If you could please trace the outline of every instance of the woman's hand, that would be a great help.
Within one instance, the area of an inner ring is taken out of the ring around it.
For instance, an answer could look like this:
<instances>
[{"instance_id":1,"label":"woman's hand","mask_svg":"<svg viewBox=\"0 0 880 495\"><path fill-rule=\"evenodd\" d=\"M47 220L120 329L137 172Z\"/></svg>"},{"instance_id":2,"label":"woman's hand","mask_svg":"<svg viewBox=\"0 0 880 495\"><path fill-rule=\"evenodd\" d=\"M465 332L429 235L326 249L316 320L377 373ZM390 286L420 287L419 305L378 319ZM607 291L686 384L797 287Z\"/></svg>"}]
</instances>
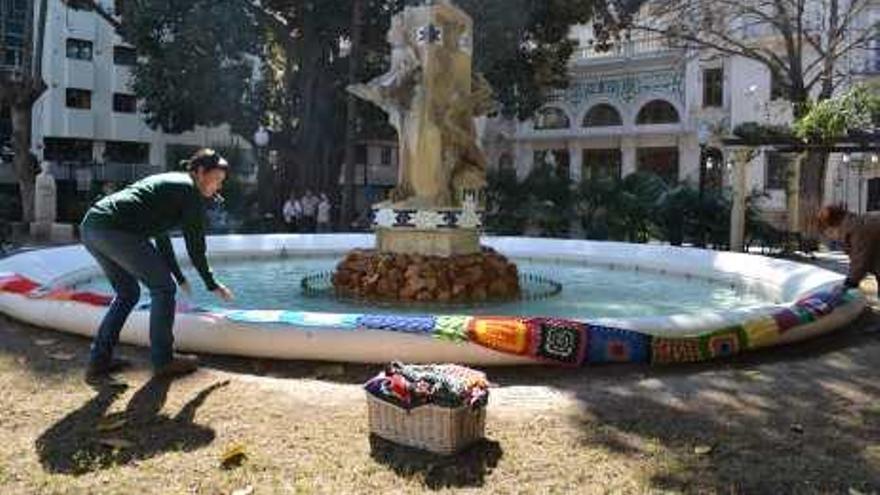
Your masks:
<instances>
[{"instance_id":1,"label":"woman's hand","mask_svg":"<svg viewBox=\"0 0 880 495\"><path fill-rule=\"evenodd\" d=\"M847 291L847 287L844 283L836 286L831 290L831 294L829 302L832 306L837 306L842 300Z\"/></svg>"},{"instance_id":2,"label":"woman's hand","mask_svg":"<svg viewBox=\"0 0 880 495\"><path fill-rule=\"evenodd\" d=\"M222 284L218 284L218 287L212 291L216 296L228 302L234 300L234 293L228 288Z\"/></svg>"},{"instance_id":3,"label":"woman's hand","mask_svg":"<svg viewBox=\"0 0 880 495\"><path fill-rule=\"evenodd\" d=\"M178 284L179 287L181 291L185 296L190 297L192 296L192 290L190 285L187 281L183 281Z\"/></svg>"}]
</instances>

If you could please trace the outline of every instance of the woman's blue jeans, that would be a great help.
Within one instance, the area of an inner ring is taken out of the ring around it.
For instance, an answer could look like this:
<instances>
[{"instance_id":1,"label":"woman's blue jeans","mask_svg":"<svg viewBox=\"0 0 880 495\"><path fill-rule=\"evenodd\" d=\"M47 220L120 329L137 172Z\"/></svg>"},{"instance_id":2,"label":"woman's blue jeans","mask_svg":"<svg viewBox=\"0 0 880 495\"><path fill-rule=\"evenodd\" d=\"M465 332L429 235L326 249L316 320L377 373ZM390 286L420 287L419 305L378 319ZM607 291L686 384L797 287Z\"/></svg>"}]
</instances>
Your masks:
<instances>
[{"instance_id":1,"label":"woman's blue jeans","mask_svg":"<svg viewBox=\"0 0 880 495\"><path fill-rule=\"evenodd\" d=\"M175 313L175 299L176 285L166 261L147 237L117 230L82 225L81 241L102 268L116 293L114 298L100 325L92 345L90 358L92 363L99 364L110 363L114 347L118 342L121 330L127 318L139 301L140 295L139 281L149 290L151 300L149 329L151 348L151 360L154 367L158 368L172 361L174 336L172 331Z\"/></svg>"}]
</instances>

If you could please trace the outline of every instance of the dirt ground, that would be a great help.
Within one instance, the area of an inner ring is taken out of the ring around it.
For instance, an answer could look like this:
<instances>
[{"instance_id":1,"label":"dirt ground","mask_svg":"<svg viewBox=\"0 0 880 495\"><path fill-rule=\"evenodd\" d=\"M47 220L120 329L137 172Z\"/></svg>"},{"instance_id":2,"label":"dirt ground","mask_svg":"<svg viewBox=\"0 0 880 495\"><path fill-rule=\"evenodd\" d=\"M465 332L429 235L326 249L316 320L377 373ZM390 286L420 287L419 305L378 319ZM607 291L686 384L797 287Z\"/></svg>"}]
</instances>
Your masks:
<instances>
[{"instance_id":1,"label":"dirt ground","mask_svg":"<svg viewBox=\"0 0 880 495\"><path fill-rule=\"evenodd\" d=\"M362 382L381 369L377 366L275 361L203 356L205 366L193 375L173 381L151 380L146 350L123 346L122 353L136 362L134 368L120 376L125 385L90 387L82 379L88 340L0 319L0 494L109 493L127 494L422 493L834 493L855 494L880 493L880 311L867 311L857 323L830 336L795 345L705 364L662 367L613 365L576 370L549 368L491 368L486 370L497 387L491 391L486 440L456 456L442 457L400 447L369 436ZM224 453L238 446L244 454L237 465L221 467Z\"/></svg>"}]
</instances>

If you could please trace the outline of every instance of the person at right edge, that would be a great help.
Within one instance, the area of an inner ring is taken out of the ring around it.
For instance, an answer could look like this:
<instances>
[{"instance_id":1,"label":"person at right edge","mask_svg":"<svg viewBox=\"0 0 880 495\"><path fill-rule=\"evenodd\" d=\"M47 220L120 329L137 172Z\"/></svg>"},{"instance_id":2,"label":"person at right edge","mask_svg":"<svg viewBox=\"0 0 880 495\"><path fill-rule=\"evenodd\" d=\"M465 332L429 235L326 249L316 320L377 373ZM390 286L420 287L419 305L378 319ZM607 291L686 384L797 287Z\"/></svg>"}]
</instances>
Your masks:
<instances>
[{"instance_id":1,"label":"person at right edge","mask_svg":"<svg viewBox=\"0 0 880 495\"><path fill-rule=\"evenodd\" d=\"M833 288L831 303L838 304L846 291L852 288L857 288L864 277L870 273L880 277L880 222L880 218L860 216L850 213L841 205L824 206L818 213L816 217L819 229L826 238L841 242L844 251L849 257L849 268L847 276L843 283Z\"/></svg>"},{"instance_id":2,"label":"person at right edge","mask_svg":"<svg viewBox=\"0 0 880 495\"><path fill-rule=\"evenodd\" d=\"M233 292L216 281L207 261L205 235L205 200L220 200L218 194L229 168L227 161L212 149L202 149L183 162L187 171L156 174L145 178L121 190L103 198L90 208L81 224L81 241L103 270L116 294L100 325L93 341L86 373L87 381L102 378L128 365L127 361L112 358L123 325L140 298L139 281L149 290L151 299L149 329L152 366L156 376L173 376L195 371L198 366L198 357L173 354L173 326L175 314L175 297L177 286L187 294L191 290L177 262L168 232L177 228L181 228L190 259L208 290L227 301L233 298Z\"/></svg>"}]
</instances>

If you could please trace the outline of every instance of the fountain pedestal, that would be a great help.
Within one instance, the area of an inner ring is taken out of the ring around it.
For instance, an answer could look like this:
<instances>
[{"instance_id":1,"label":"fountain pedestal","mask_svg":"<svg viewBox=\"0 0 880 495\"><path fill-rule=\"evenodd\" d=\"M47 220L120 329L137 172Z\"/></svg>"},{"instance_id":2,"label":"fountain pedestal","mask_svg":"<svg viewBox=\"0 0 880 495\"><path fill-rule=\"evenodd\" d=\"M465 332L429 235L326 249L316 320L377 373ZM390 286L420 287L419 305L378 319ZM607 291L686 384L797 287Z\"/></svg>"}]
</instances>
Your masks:
<instances>
[{"instance_id":1,"label":"fountain pedestal","mask_svg":"<svg viewBox=\"0 0 880 495\"><path fill-rule=\"evenodd\" d=\"M470 302L491 299L515 299L520 293L516 266L501 255L479 245L481 221L477 203L480 193L486 186L486 158L478 144L474 118L492 110L491 89L483 78L472 71L473 20L449 0L425 0L422 4L409 6L393 17L388 37L392 50L389 71L366 83L348 86L351 93L380 107L389 115L389 123L397 130L399 142L397 187L391 193L389 201L373 206L376 250L352 251L339 265L332 279L338 294L371 300L397 300Z\"/></svg>"},{"instance_id":2,"label":"fountain pedestal","mask_svg":"<svg viewBox=\"0 0 880 495\"><path fill-rule=\"evenodd\" d=\"M475 254L480 252L479 235L481 219L474 199L463 201L462 208L412 208L386 203L377 204L373 209L374 217L373 227L376 233L376 249L381 252L401 254L416 254L428 256L449 256Z\"/></svg>"},{"instance_id":3,"label":"fountain pedestal","mask_svg":"<svg viewBox=\"0 0 880 495\"><path fill-rule=\"evenodd\" d=\"M427 231L396 229L377 229L376 234L377 247L378 251L400 254L420 254L430 256L449 256L470 254L479 252L479 234L474 231Z\"/></svg>"}]
</instances>

